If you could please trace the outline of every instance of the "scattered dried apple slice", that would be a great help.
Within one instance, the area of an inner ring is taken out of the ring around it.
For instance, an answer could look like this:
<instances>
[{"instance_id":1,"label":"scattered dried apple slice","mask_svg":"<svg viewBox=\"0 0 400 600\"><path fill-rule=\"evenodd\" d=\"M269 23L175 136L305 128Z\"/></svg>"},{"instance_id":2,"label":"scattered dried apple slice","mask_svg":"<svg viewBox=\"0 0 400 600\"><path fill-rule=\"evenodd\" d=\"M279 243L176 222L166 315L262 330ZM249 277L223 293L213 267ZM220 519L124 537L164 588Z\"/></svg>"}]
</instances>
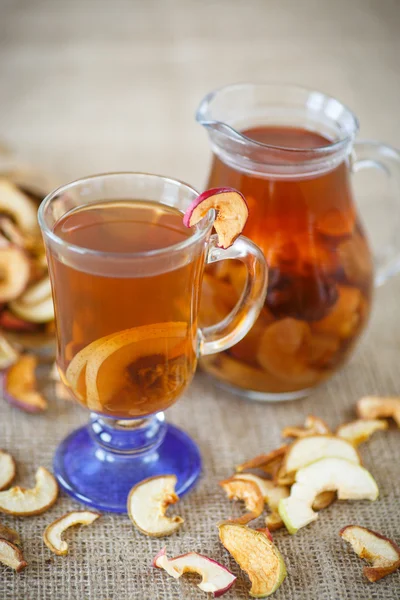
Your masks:
<instances>
[{"instance_id":1,"label":"scattered dried apple slice","mask_svg":"<svg viewBox=\"0 0 400 600\"><path fill-rule=\"evenodd\" d=\"M43 535L43 539L46 545L51 551L57 555L64 555L68 554L68 543L62 539L62 535L69 527L77 525L83 525L87 526L91 524L101 516L99 513L87 510L80 510L67 513L47 526Z\"/></svg>"},{"instance_id":2,"label":"scattered dried apple slice","mask_svg":"<svg viewBox=\"0 0 400 600\"><path fill-rule=\"evenodd\" d=\"M38 360L37 357L30 354L25 354L20 357L17 362L8 369L3 375L3 388L4 398L11 404L27 412L35 413L44 411L47 407L47 400L36 390L37 382L35 372Z\"/></svg>"},{"instance_id":3,"label":"scattered dried apple slice","mask_svg":"<svg viewBox=\"0 0 400 600\"><path fill-rule=\"evenodd\" d=\"M259 469L270 475L275 475L279 469L290 446L286 444L266 454L261 454L237 466L236 467L236 471L240 473L246 470Z\"/></svg>"},{"instance_id":4,"label":"scattered dried apple slice","mask_svg":"<svg viewBox=\"0 0 400 600\"><path fill-rule=\"evenodd\" d=\"M198 553L192 552L168 559L166 555L166 549L164 548L153 558L153 566L165 570L168 574L177 579L187 572L200 574L202 581L196 586L201 590L207 593L212 593L214 597L220 597L230 589L237 579L227 568L212 559Z\"/></svg>"},{"instance_id":5,"label":"scattered dried apple slice","mask_svg":"<svg viewBox=\"0 0 400 600\"><path fill-rule=\"evenodd\" d=\"M330 434L331 432L328 426L325 421L313 415L308 415L304 423L304 427L294 426L290 426L286 427L282 430L281 434L283 438L289 437L298 438L306 437L312 435L317 435Z\"/></svg>"},{"instance_id":6,"label":"scattered dried apple slice","mask_svg":"<svg viewBox=\"0 0 400 600\"><path fill-rule=\"evenodd\" d=\"M386 420L378 419L360 419L340 425L336 432L336 436L345 439L352 444L356 446L366 441L371 437L373 433L379 430L384 430L388 429L388 423Z\"/></svg>"},{"instance_id":7,"label":"scattered dried apple slice","mask_svg":"<svg viewBox=\"0 0 400 600\"><path fill-rule=\"evenodd\" d=\"M11 455L4 451L0 450L0 490L7 489L15 477L16 471L16 465L14 459Z\"/></svg>"},{"instance_id":8,"label":"scattered dried apple slice","mask_svg":"<svg viewBox=\"0 0 400 600\"><path fill-rule=\"evenodd\" d=\"M14 544L18 546L21 542L20 537L17 531L4 525L0 522L0 539L2 539L6 540L12 544Z\"/></svg>"},{"instance_id":9,"label":"scattered dried apple slice","mask_svg":"<svg viewBox=\"0 0 400 600\"><path fill-rule=\"evenodd\" d=\"M130 492L128 498L127 507L129 516L132 522L137 528L148 536L157 537L161 537L170 535L176 531L183 523L183 519L179 516L169 517L165 514L167 509L170 504L174 504L179 501L179 497L175 494L175 488L177 480L175 475L163 475L149 478L135 485Z\"/></svg>"},{"instance_id":10,"label":"scattered dried apple slice","mask_svg":"<svg viewBox=\"0 0 400 600\"><path fill-rule=\"evenodd\" d=\"M309 436L296 440L290 447L286 455L278 476L278 483L283 484L289 484L294 481L294 474L301 468L313 462L322 458L335 457L345 459L357 464L361 463L359 454L352 444L343 439L330 435L319 435L315 436Z\"/></svg>"},{"instance_id":11,"label":"scattered dried apple slice","mask_svg":"<svg viewBox=\"0 0 400 600\"><path fill-rule=\"evenodd\" d=\"M121 398L125 384L127 370L131 364L140 358L148 356L162 354L169 360L175 358L184 352L182 341L186 338L187 326L185 322L167 322L156 324L140 326L118 333L104 342L91 353L86 363L86 402L90 409L100 411L116 394Z\"/></svg>"},{"instance_id":12,"label":"scattered dried apple slice","mask_svg":"<svg viewBox=\"0 0 400 600\"><path fill-rule=\"evenodd\" d=\"M221 542L248 576L252 584L249 594L254 597L259 598L268 596L274 593L282 583L286 576L286 569L283 557L275 546L263 532L259 532L237 523L228 522L224 522L219 525L219 535Z\"/></svg>"},{"instance_id":13,"label":"scattered dried apple slice","mask_svg":"<svg viewBox=\"0 0 400 600\"><path fill-rule=\"evenodd\" d=\"M41 514L49 509L56 502L58 495L58 485L53 475L45 467L39 467L35 475L36 481L35 488L27 489L16 486L4 491L0 492L0 512L17 516L29 516Z\"/></svg>"},{"instance_id":14,"label":"scattered dried apple slice","mask_svg":"<svg viewBox=\"0 0 400 600\"><path fill-rule=\"evenodd\" d=\"M357 410L358 416L362 419L393 418L400 428L400 397L390 397L366 396L357 401Z\"/></svg>"},{"instance_id":15,"label":"scattered dried apple slice","mask_svg":"<svg viewBox=\"0 0 400 600\"><path fill-rule=\"evenodd\" d=\"M0 302L6 302L11 301L18 297L24 290L29 281L30 273L30 265L28 257L22 249L10 244L0 247L0 270L1 274L0 287Z\"/></svg>"},{"instance_id":16,"label":"scattered dried apple slice","mask_svg":"<svg viewBox=\"0 0 400 600\"><path fill-rule=\"evenodd\" d=\"M290 496L280 501L279 506L279 513L290 533L295 533L300 529L318 518L318 514L311 508L317 495L326 491L337 491L339 500L355 500L367 499L373 501L377 499L379 492L375 481L369 472L358 464L342 458L323 458L297 471L295 484L292 486Z\"/></svg>"},{"instance_id":17,"label":"scattered dried apple slice","mask_svg":"<svg viewBox=\"0 0 400 600\"><path fill-rule=\"evenodd\" d=\"M38 328L38 324L31 323L13 315L9 310L3 310L0 315L0 327L8 331L15 332L35 332Z\"/></svg>"},{"instance_id":18,"label":"scattered dried apple slice","mask_svg":"<svg viewBox=\"0 0 400 600\"><path fill-rule=\"evenodd\" d=\"M25 234L34 235L38 235L37 208L34 202L27 196L20 191L16 185L5 179L0 179L0 213L10 215L21 231Z\"/></svg>"},{"instance_id":19,"label":"scattered dried apple slice","mask_svg":"<svg viewBox=\"0 0 400 600\"><path fill-rule=\"evenodd\" d=\"M350 525L343 528L339 534L345 541L349 542L357 555L371 563L372 567L366 566L363 570L364 574L370 582L375 582L389 574L400 568L400 549L395 542L380 534L367 528L355 525Z\"/></svg>"},{"instance_id":20,"label":"scattered dried apple slice","mask_svg":"<svg viewBox=\"0 0 400 600\"><path fill-rule=\"evenodd\" d=\"M231 478L220 482L219 485L223 488L227 495L228 499L233 500L242 500L245 504L246 509L248 512L244 515L238 518L231 520L238 523L246 524L261 515L264 507L264 497L259 485L253 481L239 476L235 476Z\"/></svg>"},{"instance_id":21,"label":"scattered dried apple slice","mask_svg":"<svg viewBox=\"0 0 400 600\"><path fill-rule=\"evenodd\" d=\"M7 341L7 339L0 335L0 369L5 369L11 366L17 361L19 354L15 348Z\"/></svg>"},{"instance_id":22,"label":"scattered dried apple slice","mask_svg":"<svg viewBox=\"0 0 400 600\"><path fill-rule=\"evenodd\" d=\"M17 572L21 571L29 564L25 561L21 550L13 544L5 539L0 539L0 562L13 569Z\"/></svg>"},{"instance_id":23,"label":"scattered dried apple slice","mask_svg":"<svg viewBox=\"0 0 400 600\"><path fill-rule=\"evenodd\" d=\"M10 303L10 308L13 313L23 320L33 323L45 323L54 319L54 307L52 298L50 281L47 275L44 279L36 283L27 290L22 296Z\"/></svg>"},{"instance_id":24,"label":"scattered dried apple slice","mask_svg":"<svg viewBox=\"0 0 400 600\"><path fill-rule=\"evenodd\" d=\"M239 192L232 188L226 187L209 189L198 196L189 206L184 215L183 222L186 227L192 227L204 218L208 211L212 209L216 210L216 217L214 223L214 227L217 233L219 247L223 248L227 248L232 245L236 238L242 233L248 217L248 208L244 196Z\"/></svg>"}]
</instances>

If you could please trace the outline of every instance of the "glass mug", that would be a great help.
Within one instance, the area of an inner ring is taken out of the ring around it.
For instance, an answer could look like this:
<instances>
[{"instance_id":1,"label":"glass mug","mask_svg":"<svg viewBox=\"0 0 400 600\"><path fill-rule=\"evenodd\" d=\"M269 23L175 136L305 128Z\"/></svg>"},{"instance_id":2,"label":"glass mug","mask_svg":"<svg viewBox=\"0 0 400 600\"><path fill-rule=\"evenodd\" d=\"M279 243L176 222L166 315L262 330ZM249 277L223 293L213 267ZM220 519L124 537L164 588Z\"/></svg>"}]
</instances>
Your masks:
<instances>
[{"instance_id":1,"label":"glass mug","mask_svg":"<svg viewBox=\"0 0 400 600\"><path fill-rule=\"evenodd\" d=\"M253 399L274 401L293 399L308 395L312 388L330 377L347 360L367 322L370 311L374 279L373 261L367 239L354 202L350 179L352 173L370 167L381 169L394 184L393 199L399 201L400 155L396 150L375 142L354 141L359 124L353 113L338 101L321 93L287 85L262 85L244 84L228 86L206 96L199 106L196 120L206 128L213 153L213 159L207 187L231 186L243 192L249 206L249 218L243 233L262 249L269 269L268 288L265 304L255 325L241 342L218 355L202 358L202 367L219 380L222 386ZM228 314L243 288L247 273L236 260L206 268L202 294L210 300L201 307L200 322L210 324ZM392 226L391 241L376 262L375 283L379 285L400 268L400 246L396 229Z\"/></svg>"},{"instance_id":2,"label":"glass mug","mask_svg":"<svg viewBox=\"0 0 400 600\"><path fill-rule=\"evenodd\" d=\"M188 386L195 371L198 356L220 351L239 341L253 325L264 302L266 290L266 267L263 255L254 243L240 236L228 250L218 249L216 235L211 235L214 216L211 211L195 228L188 229L183 226L181 214L198 193L179 181L148 174L132 173L116 173L89 177L61 187L46 197L39 209L39 221L46 247L55 311L57 342L57 363L62 380L77 400L91 411L91 423L72 433L56 450L54 470L60 484L69 494L92 507L115 512L125 512L128 493L134 484L150 476L174 472L177 477L177 493L182 494L191 488L199 476L201 463L198 447L183 431L165 423L163 411L175 402ZM229 318L211 327L198 329L198 306L204 266L225 259L239 259L249 273L246 290Z\"/></svg>"}]
</instances>

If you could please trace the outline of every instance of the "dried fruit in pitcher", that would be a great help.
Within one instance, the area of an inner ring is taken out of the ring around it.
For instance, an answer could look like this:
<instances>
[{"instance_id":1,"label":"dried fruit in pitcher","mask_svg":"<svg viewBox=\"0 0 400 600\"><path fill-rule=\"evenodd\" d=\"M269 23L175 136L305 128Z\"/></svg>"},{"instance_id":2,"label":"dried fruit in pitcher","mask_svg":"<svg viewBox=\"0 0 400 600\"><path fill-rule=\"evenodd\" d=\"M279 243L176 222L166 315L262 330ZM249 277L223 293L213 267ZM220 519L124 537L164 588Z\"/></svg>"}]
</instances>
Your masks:
<instances>
[{"instance_id":1,"label":"dried fruit in pitcher","mask_svg":"<svg viewBox=\"0 0 400 600\"><path fill-rule=\"evenodd\" d=\"M248 217L248 208L243 195L233 188L215 188L206 191L199 195L190 205L185 213L183 221L186 227L192 227L201 221L211 208L216 211L216 217L214 223L214 227L218 236L219 247L226 248L232 245L236 238L242 233Z\"/></svg>"},{"instance_id":2,"label":"dried fruit in pitcher","mask_svg":"<svg viewBox=\"0 0 400 600\"><path fill-rule=\"evenodd\" d=\"M357 500L365 499L373 501L377 499L379 492L375 481L369 472L358 464L341 458L322 458L297 471L295 482L291 489L290 496L280 501L279 506L279 513L290 533L295 533L300 529L318 518L318 514L312 508L314 502L317 495L326 491L337 491L339 500Z\"/></svg>"},{"instance_id":3,"label":"dried fruit in pitcher","mask_svg":"<svg viewBox=\"0 0 400 600\"><path fill-rule=\"evenodd\" d=\"M305 420L303 427L299 426L288 426L283 429L281 433L283 438L290 437L297 438L301 438L316 435L330 434L331 433L329 428L325 421L313 415L308 415Z\"/></svg>"},{"instance_id":4,"label":"dried fruit in pitcher","mask_svg":"<svg viewBox=\"0 0 400 600\"><path fill-rule=\"evenodd\" d=\"M91 524L101 516L99 513L87 510L68 512L47 526L43 535L43 539L47 547L54 553L60 556L68 554L68 543L64 540L62 540L62 536L65 531L72 526L79 525L83 525L87 526Z\"/></svg>"},{"instance_id":5,"label":"dried fruit in pitcher","mask_svg":"<svg viewBox=\"0 0 400 600\"><path fill-rule=\"evenodd\" d=\"M164 475L146 479L134 486L130 492L128 497L127 508L130 519L135 526L146 535L154 537L161 537L170 535L176 531L183 523L183 519L179 516L169 517L165 514L169 505L174 504L179 501L179 497L175 494L176 479L176 475Z\"/></svg>"},{"instance_id":6,"label":"dried fruit in pitcher","mask_svg":"<svg viewBox=\"0 0 400 600\"><path fill-rule=\"evenodd\" d=\"M16 363L3 373L3 389L4 397L10 404L27 412L35 413L44 411L47 407L47 401L37 390L37 382L35 374L35 370L37 366L38 358L30 354L25 354L20 357Z\"/></svg>"},{"instance_id":7,"label":"dried fruit in pitcher","mask_svg":"<svg viewBox=\"0 0 400 600\"><path fill-rule=\"evenodd\" d=\"M358 416L362 419L393 418L400 428L400 397L390 397L366 396L357 401L357 410Z\"/></svg>"},{"instance_id":8,"label":"dried fruit in pitcher","mask_svg":"<svg viewBox=\"0 0 400 600\"><path fill-rule=\"evenodd\" d=\"M35 475L36 481L35 488L27 489L17 486L4 491L0 492L0 512L17 516L29 516L41 514L49 509L56 502L58 495L58 486L54 477L48 470L40 466Z\"/></svg>"},{"instance_id":9,"label":"dried fruit in pitcher","mask_svg":"<svg viewBox=\"0 0 400 600\"><path fill-rule=\"evenodd\" d=\"M195 573L201 576L203 580L196 586L202 591L213 594L213 597L220 597L230 589L237 579L228 569L219 563L207 557L196 552L192 552L169 559L167 557L165 547L154 557L153 566L165 570L168 574L176 579L180 578L185 573Z\"/></svg>"},{"instance_id":10,"label":"dried fruit in pitcher","mask_svg":"<svg viewBox=\"0 0 400 600\"><path fill-rule=\"evenodd\" d=\"M350 543L356 554L369 562L373 566L366 566L363 570L364 574L370 582L375 582L389 574L400 568L400 549L395 542L380 534L367 528L355 525L350 525L345 527L341 530L339 535L346 541Z\"/></svg>"},{"instance_id":11,"label":"dried fruit in pitcher","mask_svg":"<svg viewBox=\"0 0 400 600\"><path fill-rule=\"evenodd\" d=\"M0 539L0 562L18 572L22 571L28 564L25 560L22 551L12 543L4 539Z\"/></svg>"},{"instance_id":12,"label":"dried fruit in pitcher","mask_svg":"<svg viewBox=\"0 0 400 600\"><path fill-rule=\"evenodd\" d=\"M317 322L313 323L313 330L317 332L326 334L338 337L342 339L346 339L354 335L361 323L361 315L363 307L363 298L359 289L354 287L338 286L339 296L336 302L327 316L323 319Z\"/></svg>"},{"instance_id":13,"label":"dried fruit in pitcher","mask_svg":"<svg viewBox=\"0 0 400 600\"><path fill-rule=\"evenodd\" d=\"M233 500L241 500L244 502L247 513L240 517L231 520L238 523L246 524L260 516L263 511L264 505L264 497L259 485L254 481L239 476L235 476L230 479L219 482L221 486L227 494L228 499Z\"/></svg>"},{"instance_id":14,"label":"dried fruit in pitcher","mask_svg":"<svg viewBox=\"0 0 400 600\"><path fill-rule=\"evenodd\" d=\"M253 597L260 598L269 596L275 592L282 583L286 576L286 567L282 556L277 548L263 532L259 532L240 524L229 522L224 522L219 525L219 535L221 542L248 576L252 585L249 593Z\"/></svg>"},{"instance_id":15,"label":"dried fruit in pitcher","mask_svg":"<svg viewBox=\"0 0 400 600\"><path fill-rule=\"evenodd\" d=\"M14 300L23 292L27 285L30 277L30 266L28 258L24 251L16 246L8 243L0 246L0 270L1 274L0 285L0 302L6 302Z\"/></svg>"},{"instance_id":16,"label":"dried fruit in pitcher","mask_svg":"<svg viewBox=\"0 0 400 600\"><path fill-rule=\"evenodd\" d=\"M16 473L16 466L14 458L8 453L0 449L0 490L6 489L11 483L15 477Z\"/></svg>"},{"instance_id":17,"label":"dried fruit in pitcher","mask_svg":"<svg viewBox=\"0 0 400 600\"><path fill-rule=\"evenodd\" d=\"M388 423L386 420L378 419L359 419L354 421L343 424L339 426L336 432L336 436L345 439L356 446L368 440L374 432L388 429Z\"/></svg>"}]
</instances>

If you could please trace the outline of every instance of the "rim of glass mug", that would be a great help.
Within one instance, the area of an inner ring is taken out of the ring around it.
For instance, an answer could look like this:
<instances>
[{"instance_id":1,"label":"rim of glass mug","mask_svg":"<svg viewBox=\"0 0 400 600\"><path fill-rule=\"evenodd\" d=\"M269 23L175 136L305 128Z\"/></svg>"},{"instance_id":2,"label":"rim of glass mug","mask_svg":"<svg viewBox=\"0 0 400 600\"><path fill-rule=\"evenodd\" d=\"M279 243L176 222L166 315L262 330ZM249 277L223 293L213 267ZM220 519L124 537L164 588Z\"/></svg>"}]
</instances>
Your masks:
<instances>
[{"instance_id":1,"label":"rim of glass mug","mask_svg":"<svg viewBox=\"0 0 400 600\"><path fill-rule=\"evenodd\" d=\"M238 83L219 88L207 94L201 102L196 113L196 120L208 130L213 151L226 163L232 165L236 168L259 176L290 177L309 177L321 172L333 169L351 153L353 143L359 127L357 118L348 107L335 98L324 93L296 85L273 83ZM274 125L301 126L324 135L332 141L321 147L308 149L267 144L249 138L241 132L251 126Z\"/></svg>"}]
</instances>

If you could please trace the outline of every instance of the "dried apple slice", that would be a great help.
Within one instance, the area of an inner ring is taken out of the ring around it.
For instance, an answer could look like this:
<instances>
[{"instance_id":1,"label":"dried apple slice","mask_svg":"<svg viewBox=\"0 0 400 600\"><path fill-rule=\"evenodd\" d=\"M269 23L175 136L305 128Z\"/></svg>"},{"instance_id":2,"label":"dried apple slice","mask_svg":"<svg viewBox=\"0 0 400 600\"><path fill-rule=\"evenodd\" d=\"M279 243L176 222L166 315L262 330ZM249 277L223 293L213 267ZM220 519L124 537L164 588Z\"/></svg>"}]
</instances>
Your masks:
<instances>
[{"instance_id":1,"label":"dried apple slice","mask_svg":"<svg viewBox=\"0 0 400 600\"><path fill-rule=\"evenodd\" d=\"M324 509L331 505L335 501L336 497L336 492L332 491L326 491L322 492L315 497L312 507L314 511L319 511Z\"/></svg>"},{"instance_id":2,"label":"dried apple slice","mask_svg":"<svg viewBox=\"0 0 400 600\"><path fill-rule=\"evenodd\" d=\"M253 481L239 476L235 476L231 478L220 482L219 485L223 488L227 495L228 499L233 500L241 500L245 503L245 507L248 512L244 515L238 518L231 520L238 523L246 524L261 515L264 507L264 497L259 485Z\"/></svg>"},{"instance_id":3,"label":"dried apple slice","mask_svg":"<svg viewBox=\"0 0 400 600\"><path fill-rule=\"evenodd\" d=\"M357 464L361 463L359 454L352 444L343 439L330 435L318 435L316 436L310 436L298 439L291 445L286 455L278 476L278 483L283 484L289 484L294 481L294 474L301 468L319 459L333 457L342 458Z\"/></svg>"},{"instance_id":4,"label":"dried apple slice","mask_svg":"<svg viewBox=\"0 0 400 600\"><path fill-rule=\"evenodd\" d=\"M104 342L92 352L88 358L86 366L86 401L89 409L101 411L104 405L111 401L115 394L121 396L126 383L129 366L140 358L153 355L165 355L167 360L172 360L184 352L182 341L186 339L187 327L186 322L167 322L136 327L117 334Z\"/></svg>"},{"instance_id":5,"label":"dried apple slice","mask_svg":"<svg viewBox=\"0 0 400 600\"><path fill-rule=\"evenodd\" d=\"M13 544L5 539L0 539L0 562L13 569L17 572L22 571L28 564L25 560L21 550Z\"/></svg>"},{"instance_id":6,"label":"dried apple slice","mask_svg":"<svg viewBox=\"0 0 400 600\"><path fill-rule=\"evenodd\" d=\"M390 397L366 396L357 401L357 410L358 416L362 419L393 418L400 428L400 397Z\"/></svg>"},{"instance_id":7,"label":"dried apple slice","mask_svg":"<svg viewBox=\"0 0 400 600\"><path fill-rule=\"evenodd\" d=\"M0 523L0 539L2 539L6 540L12 544L19 546L21 542L18 532L11 528Z\"/></svg>"},{"instance_id":8,"label":"dried apple slice","mask_svg":"<svg viewBox=\"0 0 400 600\"><path fill-rule=\"evenodd\" d=\"M368 440L374 432L388 429L388 423L386 420L378 419L360 419L340 425L336 432L336 436L345 439L352 444L356 446Z\"/></svg>"},{"instance_id":9,"label":"dried apple slice","mask_svg":"<svg viewBox=\"0 0 400 600\"><path fill-rule=\"evenodd\" d=\"M0 490L7 489L15 477L16 471L16 465L14 459L11 455L4 451L0 450Z\"/></svg>"},{"instance_id":10,"label":"dried apple slice","mask_svg":"<svg viewBox=\"0 0 400 600\"><path fill-rule=\"evenodd\" d=\"M297 438L301 438L306 437L312 435L317 435L330 434L331 432L328 426L325 421L313 415L308 415L304 423L304 427L296 426L290 426L286 427L282 430L281 434L283 438L290 437Z\"/></svg>"},{"instance_id":11,"label":"dried apple slice","mask_svg":"<svg viewBox=\"0 0 400 600\"><path fill-rule=\"evenodd\" d=\"M37 208L34 202L27 196L20 191L16 185L5 179L0 179L0 213L10 215L21 231L25 234L34 235L38 235Z\"/></svg>"},{"instance_id":12,"label":"dried apple slice","mask_svg":"<svg viewBox=\"0 0 400 600\"><path fill-rule=\"evenodd\" d=\"M8 331L15 332L36 332L39 326L38 324L31 323L17 317L12 313L8 310L4 310L0 315L0 327Z\"/></svg>"},{"instance_id":13,"label":"dried apple slice","mask_svg":"<svg viewBox=\"0 0 400 600\"><path fill-rule=\"evenodd\" d=\"M364 574L370 582L375 582L389 574L400 568L400 548L396 543L381 534L364 527L355 525L350 525L343 528L339 534L345 541L349 542L357 555L371 563L373 566L366 566L363 570Z\"/></svg>"},{"instance_id":14,"label":"dried apple slice","mask_svg":"<svg viewBox=\"0 0 400 600\"><path fill-rule=\"evenodd\" d=\"M274 593L282 583L286 576L286 569L283 557L275 546L263 532L259 532L240 524L229 522L224 522L219 525L219 535L221 542L248 576L252 585L249 593L253 597L260 598L268 596Z\"/></svg>"},{"instance_id":15,"label":"dried apple slice","mask_svg":"<svg viewBox=\"0 0 400 600\"><path fill-rule=\"evenodd\" d=\"M1 274L0 285L0 302L8 302L13 300L19 296L24 290L28 283L30 276L30 265L28 257L23 250L11 244L0 247L0 270Z\"/></svg>"},{"instance_id":16,"label":"dried apple slice","mask_svg":"<svg viewBox=\"0 0 400 600\"><path fill-rule=\"evenodd\" d=\"M26 321L34 323L45 323L54 319L54 307L52 298L50 281L47 275L44 279L36 283L27 290L22 296L10 303L10 309L16 316Z\"/></svg>"},{"instance_id":17,"label":"dried apple slice","mask_svg":"<svg viewBox=\"0 0 400 600\"><path fill-rule=\"evenodd\" d=\"M16 486L4 491L0 492L0 512L17 516L29 516L41 514L49 509L56 502L58 495L58 485L53 475L45 467L39 467L35 475L36 481L35 488L27 489Z\"/></svg>"},{"instance_id":18,"label":"dried apple slice","mask_svg":"<svg viewBox=\"0 0 400 600\"><path fill-rule=\"evenodd\" d=\"M259 469L270 475L275 475L281 466L285 456L290 446L286 444L266 454L261 454L237 466L236 467L236 471L240 473L246 470Z\"/></svg>"},{"instance_id":19,"label":"dried apple slice","mask_svg":"<svg viewBox=\"0 0 400 600\"><path fill-rule=\"evenodd\" d=\"M59 556L68 554L68 543L64 540L62 540L62 535L69 527L77 525L83 525L87 526L91 524L101 516L100 513L87 510L80 510L67 513L47 526L43 535L43 539L47 547L54 553Z\"/></svg>"},{"instance_id":20,"label":"dried apple slice","mask_svg":"<svg viewBox=\"0 0 400 600\"><path fill-rule=\"evenodd\" d=\"M317 495L326 491L337 491L339 500L358 500L365 499L373 501L377 499L379 492L375 481L370 473L358 464L342 458L323 458L297 471L295 484L292 486L290 496L280 501L279 506L279 513L290 533L295 533L300 529L318 518L318 513L313 510L312 506Z\"/></svg>"},{"instance_id":21,"label":"dried apple slice","mask_svg":"<svg viewBox=\"0 0 400 600\"><path fill-rule=\"evenodd\" d=\"M38 361L37 357L30 354L25 354L20 357L17 362L6 371L3 376L3 386L4 398L11 404L27 412L35 413L44 411L47 407L47 400L36 390L37 382L35 375L35 371Z\"/></svg>"},{"instance_id":22,"label":"dried apple slice","mask_svg":"<svg viewBox=\"0 0 400 600\"><path fill-rule=\"evenodd\" d=\"M5 369L11 366L17 361L19 354L15 348L9 343L7 339L0 335L0 369Z\"/></svg>"},{"instance_id":23,"label":"dried apple slice","mask_svg":"<svg viewBox=\"0 0 400 600\"><path fill-rule=\"evenodd\" d=\"M24 237L16 226L10 218L5 216L0 216L0 234L4 237L11 243L21 248L26 248L26 241Z\"/></svg>"},{"instance_id":24,"label":"dried apple slice","mask_svg":"<svg viewBox=\"0 0 400 600\"><path fill-rule=\"evenodd\" d=\"M153 566L164 570L170 575L176 579L180 578L185 573L197 573L202 577L202 581L196 586L201 590L207 593L212 593L214 597L220 597L232 587L237 578L225 567L219 563L205 556L195 552L192 552L168 559L166 555L166 549L164 548L153 558Z\"/></svg>"},{"instance_id":25,"label":"dried apple slice","mask_svg":"<svg viewBox=\"0 0 400 600\"><path fill-rule=\"evenodd\" d=\"M216 211L216 217L214 223L214 227L218 236L218 245L222 248L227 248L232 245L236 238L242 233L248 217L248 208L244 196L239 192L232 188L226 187L210 189L199 195L189 206L184 215L183 222L186 227L192 227L201 221L211 208Z\"/></svg>"},{"instance_id":26,"label":"dried apple slice","mask_svg":"<svg viewBox=\"0 0 400 600\"><path fill-rule=\"evenodd\" d=\"M170 535L176 531L183 523L183 519L179 516L169 517L165 514L167 509L170 504L174 504L179 501L179 497L175 494L175 488L177 480L175 475L164 475L149 478L135 485L130 492L128 498L127 507L129 516L133 524L146 535L154 537L161 537Z\"/></svg>"}]
</instances>

